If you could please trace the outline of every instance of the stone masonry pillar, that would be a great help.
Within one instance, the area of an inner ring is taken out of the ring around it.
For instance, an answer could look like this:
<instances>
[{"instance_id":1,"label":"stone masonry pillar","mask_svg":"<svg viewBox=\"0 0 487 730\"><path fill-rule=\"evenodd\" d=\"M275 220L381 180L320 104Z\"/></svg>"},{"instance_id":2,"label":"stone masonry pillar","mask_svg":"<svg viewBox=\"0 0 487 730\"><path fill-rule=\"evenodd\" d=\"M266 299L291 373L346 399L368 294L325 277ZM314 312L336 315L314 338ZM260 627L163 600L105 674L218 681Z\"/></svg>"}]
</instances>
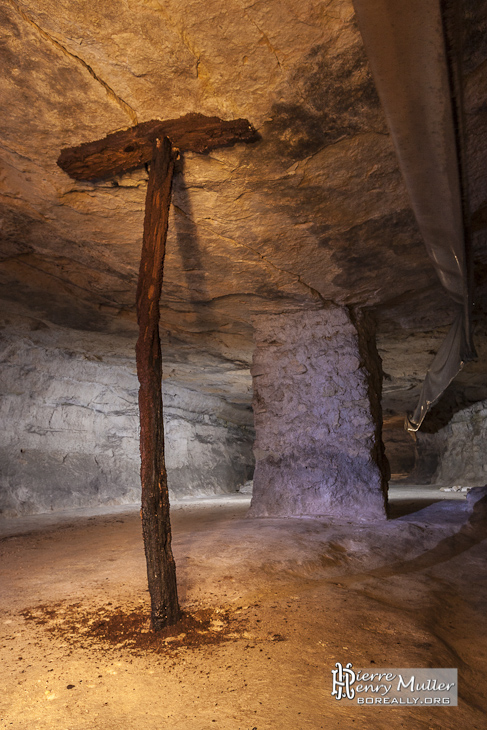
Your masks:
<instances>
[{"instance_id":1,"label":"stone masonry pillar","mask_svg":"<svg viewBox=\"0 0 487 730\"><path fill-rule=\"evenodd\" d=\"M256 346L252 369L254 396L253 402L256 437L254 448L256 463L250 516L327 516L354 521L385 519L388 467L381 438L382 418L380 400L382 379L381 362L375 346L375 328L369 315L339 307L286 314L257 316L254 321Z\"/></svg>"}]
</instances>

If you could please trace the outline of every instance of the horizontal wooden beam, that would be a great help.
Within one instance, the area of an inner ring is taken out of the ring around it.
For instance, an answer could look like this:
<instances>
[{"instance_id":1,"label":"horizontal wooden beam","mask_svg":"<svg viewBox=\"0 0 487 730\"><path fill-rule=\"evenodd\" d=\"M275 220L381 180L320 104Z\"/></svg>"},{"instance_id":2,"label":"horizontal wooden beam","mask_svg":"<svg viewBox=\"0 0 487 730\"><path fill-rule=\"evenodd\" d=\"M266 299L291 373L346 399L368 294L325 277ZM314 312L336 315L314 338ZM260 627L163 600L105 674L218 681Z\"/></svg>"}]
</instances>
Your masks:
<instances>
[{"instance_id":1,"label":"horizontal wooden beam","mask_svg":"<svg viewBox=\"0 0 487 730\"><path fill-rule=\"evenodd\" d=\"M246 119L224 121L217 117L208 117L197 113L166 121L154 120L136 125L128 129L110 134L103 139L62 150L57 163L70 177L80 180L103 179L129 171L151 161L154 141L158 138L168 137L173 145L181 151L190 151L203 153L215 148L229 146L239 142L252 142L258 140L258 134Z\"/></svg>"}]
</instances>

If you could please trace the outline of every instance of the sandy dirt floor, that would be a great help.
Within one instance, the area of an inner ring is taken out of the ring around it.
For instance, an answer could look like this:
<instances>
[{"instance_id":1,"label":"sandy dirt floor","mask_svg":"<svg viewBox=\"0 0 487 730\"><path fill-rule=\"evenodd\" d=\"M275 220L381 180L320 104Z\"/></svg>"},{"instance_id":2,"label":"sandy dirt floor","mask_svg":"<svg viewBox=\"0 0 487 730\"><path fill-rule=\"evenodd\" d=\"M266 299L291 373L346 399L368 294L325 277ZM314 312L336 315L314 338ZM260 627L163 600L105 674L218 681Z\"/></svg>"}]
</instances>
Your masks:
<instances>
[{"instance_id":1,"label":"sandy dirt floor","mask_svg":"<svg viewBox=\"0 0 487 730\"><path fill-rule=\"evenodd\" d=\"M465 500L465 495L452 495L454 500L435 503L419 511L414 489L398 494L389 521L359 526L314 519L245 519L250 499L243 496L176 503L172 508L173 538L181 603L187 618L173 634L154 640L148 621L148 598L139 513L134 507L22 519L1 521L1 663L0 728L39 730L286 730L362 728L428 730L483 730L487 727L486 668L487 651L485 566L487 530L487 497ZM331 672L337 662L351 662L355 668L458 667L459 707L348 707L331 696Z\"/></svg>"}]
</instances>

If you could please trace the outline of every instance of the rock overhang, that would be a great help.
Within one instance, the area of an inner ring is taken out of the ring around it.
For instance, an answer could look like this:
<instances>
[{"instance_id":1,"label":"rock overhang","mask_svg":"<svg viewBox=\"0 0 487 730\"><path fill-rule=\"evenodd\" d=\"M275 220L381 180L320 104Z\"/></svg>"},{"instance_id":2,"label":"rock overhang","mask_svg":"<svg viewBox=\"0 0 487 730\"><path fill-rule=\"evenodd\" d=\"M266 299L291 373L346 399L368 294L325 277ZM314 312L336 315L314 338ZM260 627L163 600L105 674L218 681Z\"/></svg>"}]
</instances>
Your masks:
<instances>
[{"instance_id":1,"label":"rock overhang","mask_svg":"<svg viewBox=\"0 0 487 730\"><path fill-rule=\"evenodd\" d=\"M180 161L174 185L162 307L162 326L168 376L225 393L239 402L249 401L247 370L252 352L252 315L322 306L322 301L374 309L379 318L379 339L386 373L385 408L412 407L429 356L449 319L449 305L428 259L413 216L368 67L350 1L260 4L245 9L238 3L110 2L96 8L86 2L60 6L49 1L19 4L13 0L4 4L5 29L3 97L7 104L2 133L2 273L5 309L15 329L19 317L30 322L38 338L53 338L72 346L131 353L135 339L134 303L147 174L144 168L101 183L73 182L55 165L60 150L152 118L168 118L190 112L248 118L260 132L260 142L202 154L186 153ZM467 156L470 162L472 203L481 211L486 199L486 181L481 172L486 140L481 118L487 53L482 40L482 5L464 4L467 33L466 64ZM484 310L483 273L486 244L481 212L476 216L477 318L481 322ZM472 364L462 378L472 398L484 397L482 368Z\"/></svg>"}]
</instances>

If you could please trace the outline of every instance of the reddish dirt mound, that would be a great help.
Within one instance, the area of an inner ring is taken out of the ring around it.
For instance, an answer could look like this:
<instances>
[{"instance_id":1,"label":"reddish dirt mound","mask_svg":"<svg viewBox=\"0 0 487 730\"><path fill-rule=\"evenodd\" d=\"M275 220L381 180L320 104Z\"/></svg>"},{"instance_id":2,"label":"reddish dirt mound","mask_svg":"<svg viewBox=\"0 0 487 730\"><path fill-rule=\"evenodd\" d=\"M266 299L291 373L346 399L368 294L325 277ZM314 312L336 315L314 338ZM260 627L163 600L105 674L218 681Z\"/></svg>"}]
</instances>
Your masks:
<instances>
[{"instance_id":1,"label":"reddish dirt mound","mask_svg":"<svg viewBox=\"0 0 487 730\"><path fill-rule=\"evenodd\" d=\"M89 607L79 603L69 604L62 602L49 605L40 605L22 612L23 619L33 622L53 635L69 642L72 646L92 648L98 644L105 649L110 648L124 648L137 653L150 651L160 654L170 654L176 648L196 648L209 645L219 644L225 641L240 638L241 631L238 620L231 616L228 610L216 608L199 608L189 611L183 611L181 620L175 625L158 632L151 631L150 622L150 615L148 607L143 605L133 607L121 606L113 606L110 602L102 606Z\"/></svg>"}]
</instances>

